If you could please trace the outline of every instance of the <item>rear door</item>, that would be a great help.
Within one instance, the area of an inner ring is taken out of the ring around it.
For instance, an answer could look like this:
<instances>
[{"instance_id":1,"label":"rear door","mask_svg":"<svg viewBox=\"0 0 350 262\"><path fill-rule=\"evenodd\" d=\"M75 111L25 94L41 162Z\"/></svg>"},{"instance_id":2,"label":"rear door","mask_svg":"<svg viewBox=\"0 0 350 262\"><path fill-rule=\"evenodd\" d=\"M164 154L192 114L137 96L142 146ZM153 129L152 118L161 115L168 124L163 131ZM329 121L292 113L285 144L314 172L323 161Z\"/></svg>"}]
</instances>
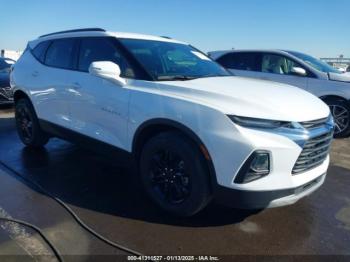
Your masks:
<instances>
[{"instance_id":1,"label":"rear door","mask_svg":"<svg viewBox=\"0 0 350 262\"><path fill-rule=\"evenodd\" d=\"M47 42L48 46L44 53L34 49L33 52L33 56L38 51L37 58L41 64L37 64L32 70L30 76L32 79L31 83L36 87L31 90L33 102L34 101L37 113L39 118L67 128L71 126L69 105L68 98L73 86L74 80L76 76L76 72L73 70L76 59L77 40L73 38L69 38L65 39L59 39Z\"/></svg>"},{"instance_id":2,"label":"rear door","mask_svg":"<svg viewBox=\"0 0 350 262\"><path fill-rule=\"evenodd\" d=\"M219 63L227 69L232 73L237 76L251 77L255 78L258 77L259 66L260 62L260 54L255 52L233 52L235 53L230 53L223 56L216 61Z\"/></svg>"}]
</instances>

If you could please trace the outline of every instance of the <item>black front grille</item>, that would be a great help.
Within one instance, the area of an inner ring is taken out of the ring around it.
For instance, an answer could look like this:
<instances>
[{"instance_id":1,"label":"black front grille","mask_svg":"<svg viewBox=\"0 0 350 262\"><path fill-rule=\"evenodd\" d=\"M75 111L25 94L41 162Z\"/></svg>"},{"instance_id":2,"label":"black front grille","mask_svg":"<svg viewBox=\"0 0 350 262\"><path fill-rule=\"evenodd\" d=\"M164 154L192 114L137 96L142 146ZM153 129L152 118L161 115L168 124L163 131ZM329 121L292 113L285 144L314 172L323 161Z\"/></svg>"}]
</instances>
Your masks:
<instances>
[{"instance_id":1,"label":"black front grille","mask_svg":"<svg viewBox=\"0 0 350 262\"><path fill-rule=\"evenodd\" d=\"M296 162L292 171L293 174L299 174L314 168L322 164L326 159L330 149L330 145L333 137L333 131L313 138L308 140L305 145L299 157Z\"/></svg>"},{"instance_id":2,"label":"black front grille","mask_svg":"<svg viewBox=\"0 0 350 262\"><path fill-rule=\"evenodd\" d=\"M324 118L322 119L310 121L304 122L299 123L303 126L303 127L307 129L311 129L321 127L326 124L326 123L328 119L329 118Z\"/></svg>"}]
</instances>

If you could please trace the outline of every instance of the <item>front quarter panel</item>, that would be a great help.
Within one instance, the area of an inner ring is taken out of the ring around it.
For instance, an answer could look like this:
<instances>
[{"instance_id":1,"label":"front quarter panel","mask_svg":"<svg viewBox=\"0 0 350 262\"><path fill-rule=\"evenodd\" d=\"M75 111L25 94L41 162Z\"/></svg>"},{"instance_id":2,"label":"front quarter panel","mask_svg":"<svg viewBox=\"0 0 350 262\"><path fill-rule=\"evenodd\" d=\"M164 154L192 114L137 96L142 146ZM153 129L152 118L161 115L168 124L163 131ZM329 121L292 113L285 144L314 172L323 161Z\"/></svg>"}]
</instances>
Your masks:
<instances>
[{"instance_id":1,"label":"front quarter panel","mask_svg":"<svg viewBox=\"0 0 350 262\"><path fill-rule=\"evenodd\" d=\"M140 126L148 121L161 118L174 121L188 128L195 134L208 150L216 172L216 178L219 184L224 185L230 185L232 182L232 178L235 170L238 170L244 161L250 154L253 149L250 145L249 142L239 135L235 136L235 132L239 132L225 114L213 108L178 97L162 94L155 83L148 83L143 88L137 87L131 89L129 111L128 139L129 147L129 151L132 151L132 145L134 137ZM235 148L234 149L235 155L232 155L232 139L234 139Z\"/></svg>"},{"instance_id":2,"label":"front quarter panel","mask_svg":"<svg viewBox=\"0 0 350 262\"><path fill-rule=\"evenodd\" d=\"M334 81L322 79L312 78L309 79L308 87L308 91L315 95L319 97L330 96L330 95L334 96L338 96L348 100L350 99L350 83Z\"/></svg>"}]
</instances>

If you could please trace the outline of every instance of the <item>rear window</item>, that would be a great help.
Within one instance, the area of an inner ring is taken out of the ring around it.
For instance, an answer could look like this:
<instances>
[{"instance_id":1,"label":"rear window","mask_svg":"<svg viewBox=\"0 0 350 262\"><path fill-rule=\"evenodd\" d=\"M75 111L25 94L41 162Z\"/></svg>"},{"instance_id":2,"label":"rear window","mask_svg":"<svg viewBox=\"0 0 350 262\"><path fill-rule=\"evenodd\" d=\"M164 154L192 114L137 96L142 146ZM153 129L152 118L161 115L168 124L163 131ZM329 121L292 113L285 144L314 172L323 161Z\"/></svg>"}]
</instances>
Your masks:
<instances>
[{"instance_id":1,"label":"rear window","mask_svg":"<svg viewBox=\"0 0 350 262\"><path fill-rule=\"evenodd\" d=\"M39 43L32 51L32 53L39 61L43 63L45 58L45 54L48 47L50 43L50 41L46 41Z\"/></svg>"},{"instance_id":2,"label":"rear window","mask_svg":"<svg viewBox=\"0 0 350 262\"><path fill-rule=\"evenodd\" d=\"M73 39L62 39L58 40L53 40L46 53L45 62L46 65L59 68L66 69L73 69L73 60L75 44L75 40Z\"/></svg>"},{"instance_id":3,"label":"rear window","mask_svg":"<svg viewBox=\"0 0 350 262\"><path fill-rule=\"evenodd\" d=\"M259 54L257 53L245 53L241 52L239 53L230 53L225 55L218 59L218 63L219 63L226 68L231 69L239 70L254 71L258 71L258 66Z\"/></svg>"}]
</instances>

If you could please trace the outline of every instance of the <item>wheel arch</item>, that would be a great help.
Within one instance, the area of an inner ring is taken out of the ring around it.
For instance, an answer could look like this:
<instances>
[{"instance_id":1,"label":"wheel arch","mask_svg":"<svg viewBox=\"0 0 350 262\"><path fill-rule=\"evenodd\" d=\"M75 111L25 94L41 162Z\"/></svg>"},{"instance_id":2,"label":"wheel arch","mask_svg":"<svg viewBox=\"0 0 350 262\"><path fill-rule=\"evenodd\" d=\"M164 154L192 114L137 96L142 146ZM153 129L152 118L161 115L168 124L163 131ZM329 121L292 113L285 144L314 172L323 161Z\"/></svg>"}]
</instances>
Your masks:
<instances>
[{"instance_id":1,"label":"wheel arch","mask_svg":"<svg viewBox=\"0 0 350 262\"><path fill-rule=\"evenodd\" d=\"M30 98L29 97L24 91L20 90L16 90L14 94L14 102L16 103L19 99L26 98L30 101Z\"/></svg>"},{"instance_id":2,"label":"wheel arch","mask_svg":"<svg viewBox=\"0 0 350 262\"><path fill-rule=\"evenodd\" d=\"M149 120L139 126L135 133L132 144L132 152L135 159L138 160L142 149L147 140L156 135L162 132L171 131L177 131L191 140L197 145L205 161L206 165L210 177L211 188L214 189L217 184L216 174L214 166L210 154L205 145L202 141L194 131L188 127L174 120L158 118Z\"/></svg>"},{"instance_id":3,"label":"wheel arch","mask_svg":"<svg viewBox=\"0 0 350 262\"><path fill-rule=\"evenodd\" d=\"M346 102L349 103L349 102L350 101L345 98L339 95L323 95L325 96L321 96L320 99L324 101L326 101L328 99L332 99L341 100Z\"/></svg>"}]
</instances>

